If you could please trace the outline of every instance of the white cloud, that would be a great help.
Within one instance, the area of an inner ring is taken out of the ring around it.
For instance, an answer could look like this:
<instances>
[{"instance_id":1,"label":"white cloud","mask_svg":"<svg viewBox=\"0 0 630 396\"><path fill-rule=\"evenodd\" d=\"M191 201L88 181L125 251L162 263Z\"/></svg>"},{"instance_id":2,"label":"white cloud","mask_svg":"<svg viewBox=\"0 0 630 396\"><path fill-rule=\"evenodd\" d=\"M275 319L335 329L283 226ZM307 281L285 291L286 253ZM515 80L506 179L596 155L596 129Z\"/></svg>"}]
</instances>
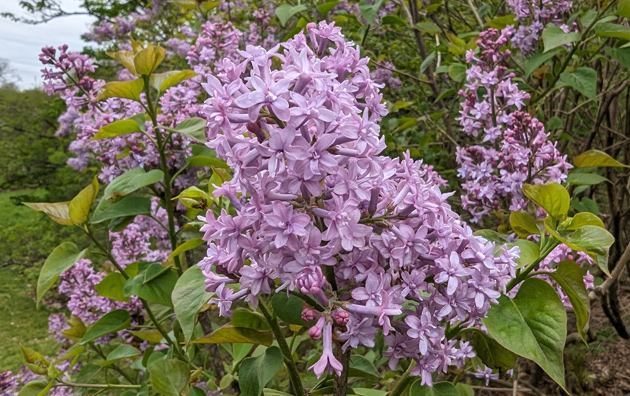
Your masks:
<instances>
[{"instance_id":1,"label":"white cloud","mask_svg":"<svg viewBox=\"0 0 630 396\"><path fill-rule=\"evenodd\" d=\"M16 75L22 80L17 83L22 88L31 88L41 86L41 81L40 71L43 67L38 59L41 48L48 45L56 47L63 44L68 44L71 50L80 51L87 44L80 39L81 34L87 32L94 18L86 15L77 15L57 18L45 24L33 25L18 23L5 19L0 19L0 57L8 60ZM0 5L0 12L12 12L18 15L25 15L18 4L20 0L1 0ZM69 10L76 10L76 4L68 0L61 0L62 5Z\"/></svg>"}]
</instances>

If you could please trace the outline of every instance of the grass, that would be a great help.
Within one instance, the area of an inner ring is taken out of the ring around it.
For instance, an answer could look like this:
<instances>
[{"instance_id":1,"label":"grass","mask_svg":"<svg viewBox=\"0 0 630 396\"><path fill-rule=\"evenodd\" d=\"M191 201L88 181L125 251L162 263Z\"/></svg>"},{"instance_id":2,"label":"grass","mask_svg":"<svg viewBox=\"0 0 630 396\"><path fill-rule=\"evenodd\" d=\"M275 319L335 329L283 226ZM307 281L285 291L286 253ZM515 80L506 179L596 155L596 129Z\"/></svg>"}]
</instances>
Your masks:
<instances>
[{"instance_id":1,"label":"grass","mask_svg":"<svg viewBox=\"0 0 630 396\"><path fill-rule=\"evenodd\" d=\"M22 364L20 344L34 349L46 355L54 355L58 348L56 342L48 337L48 317L51 312L42 306L38 311L35 304L35 290L40 258L36 255L12 254L0 254L0 372L8 370L18 371ZM23 250L35 252L39 249L36 239L38 235L45 237L37 230L50 231L49 224L41 223L51 221L23 206L15 206L9 197L27 194L36 197L41 195L43 191L20 191L16 192L0 193L0 245L12 253ZM20 256L25 260L38 262L20 262ZM21 230L31 230L29 234Z\"/></svg>"}]
</instances>

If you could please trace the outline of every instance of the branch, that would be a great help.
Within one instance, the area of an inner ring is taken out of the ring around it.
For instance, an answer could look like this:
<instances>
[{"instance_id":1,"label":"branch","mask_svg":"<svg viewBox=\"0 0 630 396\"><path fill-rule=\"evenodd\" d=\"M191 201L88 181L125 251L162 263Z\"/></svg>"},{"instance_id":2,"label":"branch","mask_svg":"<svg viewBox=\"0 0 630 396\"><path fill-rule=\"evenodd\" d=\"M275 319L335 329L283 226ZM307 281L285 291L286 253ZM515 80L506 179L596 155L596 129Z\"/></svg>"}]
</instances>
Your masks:
<instances>
[{"instance_id":1,"label":"branch","mask_svg":"<svg viewBox=\"0 0 630 396\"><path fill-rule=\"evenodd\" d=\"M630 259L630 242L624 251L624 252L617 262L612 272L610 277L603 283L590 292L589 295L590 300L595 300L599 296L604 295L609 288L618 280L627 264Z\"/></svg>"}]
</instances>

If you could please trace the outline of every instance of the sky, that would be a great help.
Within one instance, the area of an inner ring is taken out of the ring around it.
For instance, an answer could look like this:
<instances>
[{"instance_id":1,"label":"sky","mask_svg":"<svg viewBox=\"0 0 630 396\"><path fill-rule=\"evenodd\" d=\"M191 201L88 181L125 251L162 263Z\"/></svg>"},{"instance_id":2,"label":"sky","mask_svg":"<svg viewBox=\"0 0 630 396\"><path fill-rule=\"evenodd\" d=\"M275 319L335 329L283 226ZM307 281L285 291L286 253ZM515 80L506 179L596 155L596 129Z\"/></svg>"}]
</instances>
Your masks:
<instances>
[{"instance_id":1,"label":"sky","mask_svg":"<svg viewBox=\"0 0 630 396\"><path fill-rule=\"evenodd\" d=\"M35 25L16 23L4 18L0 18L0 57L9 61L13 74L20 79L16 82L20 88L25 89L40 87L42 82L40 75L42 66L38 59L41 47L51 45L56 47L62 44L68 44L71 50L79 51L87 44L80 39L81 34L87 32L93 18L85 15L76 15L57 18L47 23ZM18 15L25 15L19 5L19 0L0 0L0 12L12 12ZM71 0L61 0L63 7L69 11L76 11L78 7L78 2Z\"/></svg>"}]
</instances>

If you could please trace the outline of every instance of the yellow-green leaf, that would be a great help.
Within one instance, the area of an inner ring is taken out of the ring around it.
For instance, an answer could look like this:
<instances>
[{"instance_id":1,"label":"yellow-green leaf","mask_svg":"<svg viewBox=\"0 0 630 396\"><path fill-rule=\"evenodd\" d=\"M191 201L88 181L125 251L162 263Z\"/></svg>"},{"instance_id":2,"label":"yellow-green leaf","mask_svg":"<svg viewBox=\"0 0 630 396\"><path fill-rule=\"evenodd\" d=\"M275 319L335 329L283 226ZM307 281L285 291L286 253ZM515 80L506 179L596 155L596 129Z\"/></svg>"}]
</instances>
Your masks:
<instances>
[{"instance_id":1,"label":"yellow-green leaf","mask_svg":"<svg viewBox=\"0 0 630 396\"><path fill-rule=\"evenodd\" d=\"M91 184L86 187L72 199L69 205L69 215L74 224L81 224L87 221L91 205L98 194L99 189L99 185L96 175Z\"/></svg>"},{"instance_id":2,"label":"yellow-green leaf","mask_svg":"<svg viewBox=\"0 0 630 396\"><path fill-rule=\"evenodd\" d=\"M98 129L98 131L92 139L93 140L100 140L119 136L134 133L144 132L144 121L145 117L143 113L128 119L115 121Z\"/></svg>"},{"instance_id":3,"label":"yellow-green leaf","mask_svg":"<svg viewBox=\"0 0 630 396\"><path fill-rule=\"evenodd\" d=\"M629 167L616 160L603 151L597 150L590 150L581 154L574 158L574 165L579 168L586 167Z\"/></svg>"},{"instance_id":4,"label":"yellow-green leaf","mask_svg":"<svg viewBox=\"0 0 630 396\"><path fill-rule=\"evenodd\" d=\"M273 337L271 332L258 331L253 329L240 327L234 327L230 324L226 324L212 333L193 341L193 343L240 343L261 344L269 347L273 341Z\"/></svg>"},{"instance_id":5,"label":"yellow-green leaf","mask_svg":"<svg viewBox=\"0 0 630 396\"><path fill-rule=\"evenodd\" d=\"M533 216L528 213L524 211L519 211L511 212L509 219L511 227L518 236L522 238L525 238L530 235L535 234L539 234L539 230L536 224L536 220Z\"/></svg>"},{"instance_id":6,"label":"yellow-green leaf","mask_svg":"<svg viewBox=\"0 0 630 396\"><path fill-rule=\"evenodd\" d=\"M565 218L570 206L570 197L568 191L561 185L557 183L549 183L547 184L539 184L535 185L527 184L523 185L523 191L526 196L543 209L550 215L556 219L561 220Z\"/></svg>"},{"instance_id":7,"label":"yellow-green leaf","mask_svg":"<svg viewBox=\"0 0 630 396\"><path fill-rule=\"evenodd\" d=\"M168 255L169 259L171 259L186 251L192 250L193 249L200 245L204 242L201 238L196 238L189 240L182 244L177 247L173 252Z\"/></svg>"},{"instance_id":8,"label":"yellow-green leaf","mask_svg":"<svg viewBox=\"0 0 630 396\"><path fill-rule=\"evenodd\" d=\"M36 211L43 212L49 216L53 220L58 223L62 225L72 225L74 224L70 216L69 211L69 207L70 201L65 202L51 203L30 203L24 202L23 204Z\"/></svg>"},{"instance_id":9,"label":"yellow-green leaf","mask_svg":"<svg viewBox=\"0 0 630 396\"><path fill-rule=\"evenodd\" d=\"M135 55L134 60L135 69L138 75L143 75L147 76L154 72L164 59L165 55L165 51L160 45L156 46L150 45L144 49L140 51Z\"/></svg>"},{"instance_id":10,"label":"yellow-green leaf","mask_svg":"<svg viewBox=\"0 0 630 396\"><path fill-rule=\"evenodd\" d=\"M134 56L135 56L134 52L128 51L118 51L116 52L107 52L107 55L114 59L118 61L128 70L134 75L137 75L134 63Z\"/></svg>"},{"instance_id":11,"label":"yellow-green leaf","mask_svg":"<svg viewBox=\"0 0 630 396\"><path fill-rule=\"evenodd\" d=\"M151 75L150 82L152 87L153 87L160 92L164 92L169 88L178 84L183 81L192 78L198 74L191 70L182 70L180 71L171 71L163 73L155 74Z\"/></svg>"},{"instance_id":12,"label":"yellow-green leaf","mask_svg":"<svg viewBox=\"0 0 630 396\"><path fill-rule=\"evenodd\" d=\"M144 82L141 78L136 80L111 82L106 84L98 96L96 100L102 100L113 97L129 99L137 101L140 101L140 95L144 88Z\"/></svg>"}]
</instances>

